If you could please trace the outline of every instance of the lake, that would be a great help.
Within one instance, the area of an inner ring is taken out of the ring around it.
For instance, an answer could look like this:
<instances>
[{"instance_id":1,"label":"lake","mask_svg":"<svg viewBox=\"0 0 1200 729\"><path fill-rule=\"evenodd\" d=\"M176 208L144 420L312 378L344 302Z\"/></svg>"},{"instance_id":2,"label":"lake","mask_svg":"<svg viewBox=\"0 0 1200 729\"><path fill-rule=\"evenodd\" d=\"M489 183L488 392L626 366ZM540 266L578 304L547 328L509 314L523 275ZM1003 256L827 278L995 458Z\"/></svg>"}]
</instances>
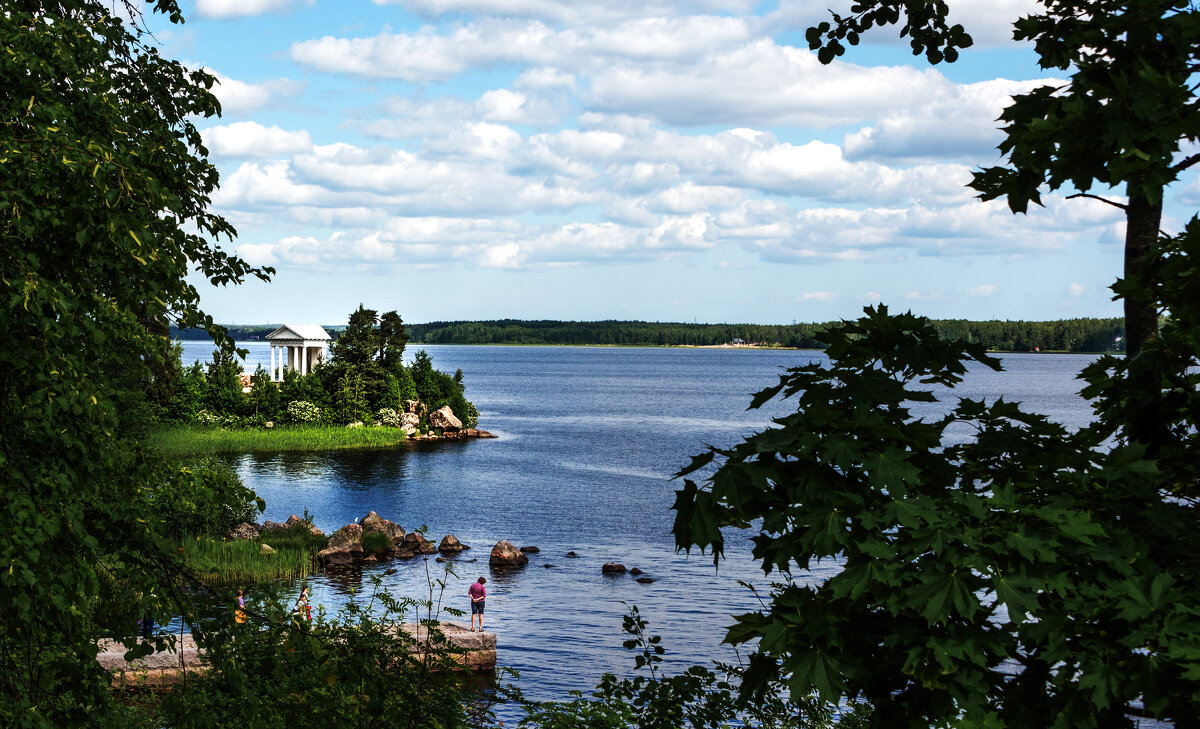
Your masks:
<instances>
[{"instance_id":1,"label":"lake","mask_svg":"<svg viewBox=\"0 0 1200 729\"><path fill-rule=\"evenodd\" d=\"M622 647L621 617L635 603L649 623L649 633L662 635L670 666L735 659L732 649L719 643L732 614L754 610L757 601L738 581L769 587L744 538L727 537L727 557L717 571L708 556L675 554L670 532L675 483L670 477L708 445L729 446L788 410L783 406L746 412L752 393L777 383L781 369L827 359L821 352L789 350L526 347L409 345L406 356L425 348L437 369L464 372L467 396L480 410L479 426L500 436L493 440L409 444L398 449L242 456L230 460L241 476L267 503L263 518L278 521L307 509L326 534L372 510L410 530L426 524L431 540L451 533L474 548L457 561L445 595L445 603L467 610L466 587L479 576L488 577L487 628L497 633L499 662L521 671L519 686L531 699L565 698L568 690L590 691L603 672L631 672L633 655ZM1004 373L976 366L955 393L963 397L1015 400L1074 429L1091 420L1090 406L1078 396L1077 374L1094 357L1077 355L1003 355ZM436 578L442 565L416 560L365 569L366 576L398 567L384 582L397 595L428 597L427 566ZM491 546L500 539L541 548L523 570L492 574L486 563ZM311 576L314 605L336 606L363 584L359 576ZM656 582L639 585L631 575L605 576L599 568L609 560L641 569ZM248 342L247 371L270 364L266 342ZM184 363L209 357L211 344L184 341Z\"/></svg>"}]
</instances>

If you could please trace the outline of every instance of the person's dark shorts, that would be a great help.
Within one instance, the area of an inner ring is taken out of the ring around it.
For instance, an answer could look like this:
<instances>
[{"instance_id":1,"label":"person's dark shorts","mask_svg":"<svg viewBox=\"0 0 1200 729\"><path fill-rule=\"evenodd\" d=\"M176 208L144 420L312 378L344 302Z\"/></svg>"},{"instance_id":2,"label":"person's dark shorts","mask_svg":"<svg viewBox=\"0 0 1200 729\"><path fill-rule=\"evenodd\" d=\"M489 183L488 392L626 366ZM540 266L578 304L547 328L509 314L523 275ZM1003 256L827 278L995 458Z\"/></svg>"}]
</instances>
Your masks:
<instances>
[{"instance_id":1,"label":"person's dark shorts","mask_svg":"<svg viewBox=\"0 0 1200 729\"><path fill-rule=\"evenodd\" d=\"M471 606L471 614L473 615L477 614L483 616L484 612L485 601L477 601L479 602L472 601Z\"/></svg>"}]
</instances>

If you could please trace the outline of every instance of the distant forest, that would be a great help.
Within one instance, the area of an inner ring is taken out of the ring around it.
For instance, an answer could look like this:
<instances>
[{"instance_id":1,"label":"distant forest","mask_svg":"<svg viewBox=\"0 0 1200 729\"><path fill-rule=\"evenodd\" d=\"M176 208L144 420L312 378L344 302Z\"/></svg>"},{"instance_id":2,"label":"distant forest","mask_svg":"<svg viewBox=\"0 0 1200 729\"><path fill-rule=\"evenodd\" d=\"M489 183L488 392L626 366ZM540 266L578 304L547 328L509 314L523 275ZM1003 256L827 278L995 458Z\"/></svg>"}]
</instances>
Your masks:
<instances>
[{"instance_id":1,"label":"distant forest","mask_svg":"<svg viewBox=\"0 0 1200 729\"><path fill-rule=\"evenodd\" d=\"M707 346L742 342L792 348L819 349L825 346L815 338L822 330L839 322L784 325L670 323L608 320L591 322L494 320L406 324L410 346L424 344L603 345L640 346ZM995 321L933 320L934 324L945 338L963 338L997 351L1027 352L1032 351L1089 352L1124 351L1124 333L1123 318L1046 321ZM236 341L262 339L276 327L272 325L230 326L229 331ZM201 330L180 330L172 328L172 336L183 339L203 339L208 336ZM335 339L343 326L325 326Z\"/></svg>"}]
</instances>

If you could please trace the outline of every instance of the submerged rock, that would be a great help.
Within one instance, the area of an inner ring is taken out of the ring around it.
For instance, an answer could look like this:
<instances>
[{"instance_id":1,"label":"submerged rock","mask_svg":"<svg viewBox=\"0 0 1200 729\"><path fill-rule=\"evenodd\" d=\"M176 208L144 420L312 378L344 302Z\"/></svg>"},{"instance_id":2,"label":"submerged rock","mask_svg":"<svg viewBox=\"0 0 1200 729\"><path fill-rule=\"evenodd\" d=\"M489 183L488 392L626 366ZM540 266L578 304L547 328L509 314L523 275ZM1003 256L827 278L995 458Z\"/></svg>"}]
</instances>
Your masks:
<instances>
[{"instance_id":1,"label":"submerged rock","mask_svg":"<svg viewBox=\"0 0 1200 729\"><path fill-rule=\"evenodd\" d=\"M471 548L468 545L462 544L454 535L450 534L443 537L436 550L443 554L456 554Z\"/></svg>"},{"instance_id":2,"label":"submerged rock","mask_svg":"<svg viewBox=\"0 0 1200 729\"><path fill-rule=\"evenodd\" d=\"M623 564L612 562L602 564L602 573L607 574L622 574L626 572L626 568Z\"/></svg>"},{"instance_id":3,"label":"submerged rock","mask_svg":"<svg viewBox=\"0 0 1200 729\"><path fill-rule=\"evenodd\" d=\"M417 532L410 532L404 536L398 545L401 549L410 551L414 554L431 554L437 551L437 547L431 542L425 539L424 536Z\"/></svg>"},{"instance_id":4,"label":"submerged rock","mask_svg":"<svg viewBox=\"0 0 1200 729\"><path fill-rule=\"evenodd\" d=\"M489 564L494 567L507 567L524 565L529 561L528 557L507 540L502 540L493 547L490 555Z\"/></svg>"}]
</instances>

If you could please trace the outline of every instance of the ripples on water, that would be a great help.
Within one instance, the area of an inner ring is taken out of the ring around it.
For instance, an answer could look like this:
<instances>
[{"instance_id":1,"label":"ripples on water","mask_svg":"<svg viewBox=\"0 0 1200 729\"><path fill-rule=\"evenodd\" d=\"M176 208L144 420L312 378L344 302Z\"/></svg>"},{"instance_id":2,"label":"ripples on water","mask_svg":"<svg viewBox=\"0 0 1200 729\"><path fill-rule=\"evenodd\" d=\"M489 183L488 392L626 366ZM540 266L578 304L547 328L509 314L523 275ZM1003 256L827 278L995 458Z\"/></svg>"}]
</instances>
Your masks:
<instances>
[{"instance_id":1,"label":"ripples on water","mask_svg":"<svg viewBox=\"0 0 1200 729\"><path fill-rule=\"evenodd\" d=\"M775 384L781 369L826 359L812 351L452 346L425 346L438 370L464 372L468 398L480 408L480 426L502 436L495 440L415 444L392 450L242 456L232 460L241 477L268 503L263 518L278 521L307 509L327 533L373 510L409 529L427 524L432 540L451 532L474 547L456 562L445 602L467 610L466 587L480 575L488 577L487 627L497 632L500 663L521 671L520 687L533 699L564 698L568 690L590 691L602 673L632 671L632 654L621 648L623 603L636 604L650 624L650 633L663 635L670 666L734 659L732 649L719 643L732 614L753 610L757 604L738 579L766 588L769 581L751 560L745 536L728 535L727 558L716 572L709 557L676 555L670 532L675 483L668 478L708 445L729 446L788 410L779 404L747 413L751 393ZM1074 429L1088 422L1091 414L1074 376L1092 358L1070 355L1007 355L1004 374L976 366L955 394L962 397L1015 400ZM398 567L384 582L396 595L427 597L426 563L417 560L365 569L366 576ZM514 572L492 572L486 564L490 546L500 539L541 548L526 567ZM362 576L352 574L311 577L314 604L338 605L350 590L363 590ZM642 568L656 582L644 586L628 575L609 577L599 571L606 560ZM184 362L207 358L211 345L185 343ZM253 342L247 368L270 361L265 343ZM941 405L918 413L929 417L949 406ZM428 563L435 576L442 566Z\"/></svg>"}]
</instances>

